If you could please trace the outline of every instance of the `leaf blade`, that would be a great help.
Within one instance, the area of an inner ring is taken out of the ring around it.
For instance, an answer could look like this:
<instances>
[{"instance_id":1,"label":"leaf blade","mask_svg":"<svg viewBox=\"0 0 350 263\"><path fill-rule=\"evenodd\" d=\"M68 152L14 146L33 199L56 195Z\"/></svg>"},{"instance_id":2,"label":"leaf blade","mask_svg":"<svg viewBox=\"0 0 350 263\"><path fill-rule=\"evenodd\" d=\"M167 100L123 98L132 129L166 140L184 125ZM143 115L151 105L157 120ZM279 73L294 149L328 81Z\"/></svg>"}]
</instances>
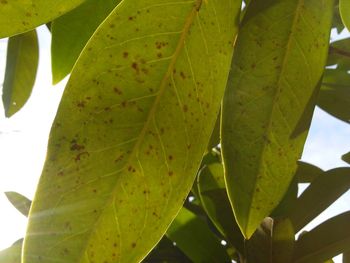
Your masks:
<instances>
[{"instance_id":1,"label":"leaf blade","mask_svg":"<svg viewBox=\"0 0 350 263\"><path fill-rule=\"evenodd\" d=\"M30 200L24 196L16 192L5 192L5 194L7 198L15 208L25 216L28 217L29 212L31 205L31 200Z\"/></svg>"},{"instance_id":2,"label":"leaf blade","mask_svg":"<svg viewBox=\"0 0 350 263\"><path fill-rule=\"evenodd\" d=\"M339 0L339 8L341 17L344 24L347 28L349 31L350 29L350 5L349 1L345 0Z\"/></svg>"}]
</instances>

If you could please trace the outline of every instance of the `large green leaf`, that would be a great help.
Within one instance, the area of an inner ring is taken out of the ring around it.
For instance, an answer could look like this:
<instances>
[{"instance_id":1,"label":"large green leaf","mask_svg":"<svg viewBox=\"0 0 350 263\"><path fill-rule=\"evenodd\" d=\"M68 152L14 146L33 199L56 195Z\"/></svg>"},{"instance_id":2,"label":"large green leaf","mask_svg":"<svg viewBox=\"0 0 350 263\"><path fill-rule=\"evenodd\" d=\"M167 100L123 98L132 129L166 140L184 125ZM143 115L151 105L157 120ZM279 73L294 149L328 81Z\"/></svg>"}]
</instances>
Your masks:
<instances>
[{"instance_id":1,"label":"large green leaf","mask_svg":"<svg viewBox=\"0 0 350 263\"><path fill-rule=\"evenodd\" d=\"M328 66L335 65L339 69L349 70L350 68L350 38L346 38L346 39L339 40L331 43L329 49L329 53L327 63Z\"/></svg>"},{"instance_id":2,"label":"large green leaf","mask_svg":"<svg viewBox=\"0 0 350 263\"><path fill-rule=\"evenodd\" d=\"M295 232L291 221L287 218L284 219L274 220L273 224L272 243L272 262L277 263L287 263L292 262L295 240L294 235L295 237Z\"/></svg>"},{"instance_id":3,"label":"large green leaf","mask_svg":"<svg viewBox=\"0 0 350 263\"><path fill-rule=\"evenodd\" d=\"M344 24L347 28L349 31L350 29L350 1L348 0L339 0L339 6L340 14Z\"/></svg>"},{"instance_id":4,"label":"large green leaf","mask_svg":"<svg viewBox=\"0 0 350 263\"><path fill-rule=\"evenodd\" d=\"M215 123L228 74L233 48L233 38L237 30L237 20L240 10L240 0L216 1L185 1L145 0L141 1L123 0L93 35L76 63L66 88L51 131L46 162L32 206L24 249L24 263L39 262L90 262L94 260L101 262L139 262L160 239L180 209L192 185Z\"/></svg>"},{"instance_id":5,"label":"large green leaf","mask_svg":"<svg viewBox=\"0 0 350 263\"><path fill-rule=\"evenodd\" d=\"M233 214L227 194L225 184L223 167L221 163L214 163L203 168L198 177L198 184L199 194L202 205L210 219L220 232L238 251L243 252L244 250L244 239L236 222Z\"/></svg>"},{"instance_id":6,"label":"large green leaf","mask_svg":"<svg viewBox=\"0 0 350 263\"><path fill-rule=\"evenodd\" d=\"M9 38L8 42L6 67L5 76L3 87L3 93L2 97L5 110L5 115L9 117L16 113L27 101L32 91L36 76L38 64L39 55L38 38L35 30Z\"/></svg>"},{"instance_id":7,"label":"large green leaf","mask_svg":"<svg viewBox=\"0 0 350 263\"><path fill-rule=\"evenodd\" d=\"M185 208L182 208L177 216L167 231L167 235L193 262L230 262L230 260L223 245L221 245L219 238L213 234L205 222Z\"/></svg>"},{"instance_id":8,"label":"large green leaf","mask_svg":"<svg viewBox=\"0 0 350 263\"><path fill-rule=\"evenodd\" d=\"M335 117L348 123L350 122L350 110L349 106L350 102L350 75L347 71L343 70L333 69L326 69L324 75L322 86L318 98L318 106L327 112Z\"/></svg>"},{"instance_id":9,"label":"large green leaf","mask_svg":"<svg viewBox=\"0 0 350 263\"><path fill-rule=\"evenodd\" d=\"M6 249L0 251L0 262L5 263L21 263L21 256L23 239L19 239L21 240L16 241L12 246Z\"/></svg>"},{"instance_id":10,"label":"large green leaf","mask_svg":"<svg viewBox=\"0 0 350 263\"><path fill-rule=\"evenodd\" d=\"M322 212L335 201L350 188L350 168L338 168L330 170L326 172L322 175L317 177L311 184L302 194L298 199L294 207L290 211L288 215L292 222L297 233L300 230Z\"/></svg>"},{"instance_id":11,"label":"large green leaf","mask_svg":"<svg viewBox=\"0 0 350 263\"><path fill-rule=\"evenodd\" d=\"M306 131L296 137L294 132L322 75L328 48L329 35L332 17L333 1L325 0L269 0L267 1L252 1L243 20L237 41L228 85L223 103L222 124L222 148L229 196L238 222L245 236L250 237L264 217L268 215L280 201L288 188L297 167L297 161L300 157L306 137Z\"/></svg>"},{"instance_id":12,"label":"large green leaf","mask_svg":"<svg viewBox=\"0 0 350 263\"><path fill-rule=\"evenodd\" d=\"M52 34L51 55L53 83L56 83L63 79L66 75L70 73L76 60L89 39L98 26L107 16L120 1L121 0L106 0L102 1L98 0L87 0L87 1L72 11L57 19L52 23L51 30ZM120 28L115 28L115 30L120 30Z\"/></svg>"},{"instance_id":13,"label":"large green leaf","mask_svg":"<svg viewBox=\"0 0 350 263\"><path fill-rule=\"evenodd\" d=\"M30 200L24 196L16 192L5 192L5 194L8 199L16 209L20 212L25 216L28 216L31 204L31 200Z\"/></svg>"},{"instance_id":14,"label":"large green leaf","mask_svg":"<svg viewBox=\"0 0 350 263\"><path fill-rule=\"evenodd\" d=\"M20 33L28 31L40 25L53 20L76 7L85 0L37 0L33 1L25 0L17 1L19 0L0 0L0 38L11 36Z\"/></svg>"},{"instance_id":15,"label":"large green leaf","mask_svg":"<svg viewBox=\"0 0 350 263\"><path fill-rule=\"evenodd\" d=\"M311 231L302 235L297 241L296 246L293 262L298 263L321 263L339 254L348 250L350 246L350 212L347 212L332 218L319 225Z\"/></svg>"}]
</instances>

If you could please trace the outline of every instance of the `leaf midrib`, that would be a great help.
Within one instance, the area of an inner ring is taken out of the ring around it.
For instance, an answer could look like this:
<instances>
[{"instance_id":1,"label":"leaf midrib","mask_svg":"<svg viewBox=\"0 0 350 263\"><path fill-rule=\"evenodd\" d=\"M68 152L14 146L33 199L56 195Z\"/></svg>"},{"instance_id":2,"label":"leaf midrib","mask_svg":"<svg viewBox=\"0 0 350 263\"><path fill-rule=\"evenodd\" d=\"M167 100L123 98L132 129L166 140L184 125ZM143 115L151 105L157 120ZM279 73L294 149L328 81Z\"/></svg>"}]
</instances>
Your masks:
<instances>
[{"instance_id":1,"label":"leaf midrib","mask_svg":"<svg viewBox=\"0 0 350 263\"><path fill-rule=\"evenodd\" d=\"M278 94L280 93L281 89L281 83L283 74L285 70L290 51L291 41L293 37L294 32L295 32L301 7L304 2L304 0L299 0L296 6L293 20L286 47L286 51L285 51L280 72L277 83L277 87L275 90L272 101L272 108L270 112L268 120L268 124L266 128L265 134L268 138L269 131L271 130L272 120L273 113L275 112L275 108L278 101ZM263 157L266 150L267 145L268 144L264 143L262 148L258 168L257 172L258 170L260 172L263 161ZM249 225L250 220L250 215L252 211L252 209L248 209L248 215L247 217L249 221L247 223L245 227L245 230L246 230ZM257 187L258 180L255 180L255 181L253 189L254 191ZM252 204L254 199L253 195L249 203ZM244 231L246 235L247 231Z\"/></svg>"},{"instance_id":2,"label":"leaf midrib","mask_svg":"<svg viewBox=\"0 0 350 263\"><path fill-rule=\"evenodd\" d=\"M190 13L187 17L184 26L174 53L172 58L168 66L168 69L161 82L159 91L148 114L147 119L140 133L140 135L133 148L125 165L121 170L125 169L132 158L137 154L140 144L143 142L145 135L154 116L161 99L166 89L166 84L172 73L175 65L180 54L184 46L185 40L193 23L195 17L199 11L201 7L203 0L196 0L194 5ZM101 211L100 215L94 224L94 226L98 225L102 217L101 216L105 210L108 206L108 204L113 202L114 198L115 188L114 188L110 199L106 201L106 203L104 207ZM94 228L91 228L90 234L86 240L86 244L82 250L82 255L85 253L87 245L91 239L91 237ZM82 263L83 257L81 255L78 259Z\"/></svg>"}]
</instances>

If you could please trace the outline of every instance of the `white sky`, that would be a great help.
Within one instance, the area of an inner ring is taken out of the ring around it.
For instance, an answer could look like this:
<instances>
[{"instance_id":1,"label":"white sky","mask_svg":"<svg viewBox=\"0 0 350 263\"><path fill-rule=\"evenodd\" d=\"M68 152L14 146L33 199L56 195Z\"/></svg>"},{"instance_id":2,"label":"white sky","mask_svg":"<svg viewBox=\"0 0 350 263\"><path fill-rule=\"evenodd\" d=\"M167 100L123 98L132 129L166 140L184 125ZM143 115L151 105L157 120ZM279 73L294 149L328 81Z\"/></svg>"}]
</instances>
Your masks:
<instances>
[{"instance_id":1,"label":"white sky","mask_svg":"<svg viewBox=\"0 0 350 263\"><path fill-rule=\"evenodd\" d=\"M0 101L0 225L0 250L9 246L18 239L24 236L26 225L26 218L15 209L7 200L3 192L8 191L16 191L32 199L35 191L36 185L40 176L43 163L45 158L48 135L66 80L53 87L51 83L50 54L50 34L44 26L39 29L40 53L40 59L38 75L32 95L22 110L9 119L4 118L3 108ZM316 108L314 117L302 159L325 169L347 165L339 157L350 150L350 125L336 119ZM305 228L308 230L330 217L350 209L350 192L347 193L322 214L311 224ZM0 87L2 82L6 59L6 40L0 38ZM348 36L349 32L344 32L340 37ZM340 257L335 261L340 262Z\"/></svg>"}]
</instances>

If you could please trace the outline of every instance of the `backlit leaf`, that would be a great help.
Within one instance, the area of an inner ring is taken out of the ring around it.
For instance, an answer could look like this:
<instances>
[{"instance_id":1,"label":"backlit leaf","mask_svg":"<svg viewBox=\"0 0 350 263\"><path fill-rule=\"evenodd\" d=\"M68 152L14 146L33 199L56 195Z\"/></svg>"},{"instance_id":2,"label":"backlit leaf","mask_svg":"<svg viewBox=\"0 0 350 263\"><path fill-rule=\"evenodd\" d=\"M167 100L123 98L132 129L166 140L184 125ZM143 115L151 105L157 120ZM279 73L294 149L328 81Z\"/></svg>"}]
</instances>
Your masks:
<instances>
[{"instance_id":1,"label":"backlit leaf","mask_svg":"<svg viewBox=\"0 0 350 263\"><path fill-rule=\"evenodd\" d=\"M345 71L340 70L336 69L326 69L324 75L322 86L318 98L318 106L327 112L335 117L348 123L350 122L350 107L349 109L350 101L350 74Z\"/></svg>"},{"instance_id":2,"label":"backlit leaf","mask_svg":"<svg viewBox=\"0 0 350 263\"><path fill-rule=\"evenodd\" d=\"M124 0L113 11L93 35L76 63L66 88L51 131L46 162L32 206L24 249L24 263L45 262L49 259L58 262L91 262L92 257L99 262L140 262L160 239L180 209L191 188L215 123L227 78L240 9L240 1L235 0L217 1L186 1L144 0L140 1Z\"/></svg>"},{"instance_id":3,"label":"backlit leaf","mask_svg":"<svg viewBox=\"0 0 350 263\"><path fill-rule=\"evenodd\" d=\"M16 192L5 192L5 194L8 199L17 210L23 214L23 215L28 216L31 204L31 200L30 200L24 196Z\"/></svg>"},{"instance_id":4,"label":"backlit leaf","mask_svg":"<svg viewBox=\"0 0 350 263\"><path fill-rule=\"evenodd\" d=\"M19 1L15 0L0 0L0 38L11 36L17 34L31 30L40 25L53 20L76 7L85 0L37 0L33 1L23 0Z\"/></svg>"},{"instance_id":5,"label":"backlit leaf","mask_svg":"<svg viewBox=\"0 0 350 263\"><path fill-rule=\"evenodd\" d=\"M296 233L300 230L322 212L335 201L350 188L350 168L338 168L327 171L323 174L315 179L310 185L301 195L298 199L293 208L290 212L289 216L294 226Z\"/></svg>"},{"instance_id":6,"label":"backlit leaf","mask_svg":"<svg viewBox=\"0 0 350 263\"><path fill-rule=\"evenodd\" d=\"M209 217L220 232L235 248L241 252L244 252L243 245L244 239L236 222L230 205L225 186L223 167L221 163L214 163L202 169L198 177L198 186L200 199L204 209Z\"/></svg>"},{"instance_id":7,"label":"backlit leaf","mask_svg":"<svg viewBox=\"0 0 350 263\"><path fill-rule=\"evenodd\" d=\"M269 215L283 197L293 177L297 167L297 161L301 155L306 136L306 131L296 137L292 136L295 129L303 115L306 107L322 75L328 49L329 35L332 17L333 1L325 0L270 0L266 1L252 1L248 7L237 40L230 76L223 103L222 126L222 147L228 193L238 222L242 231L249 238L265 217Z\"/></svg>"},{"instance_id":8,"label":"backlit leaf","mask_svg":"<svg viewBox=\"0 0 350 263\"><path fill-rule=\"evenodd\" d=\"M3 93L2 97L5 110L5 115L9 117L16 113L27 101L32 91L36 76L38 64L39 55L38 38L35 30L9 38L8 43L5 77L3 87Z\"/></svg>"},{"instance_id":9,"label":"backlit leaf","mask_svg":"<svg viewBox=\"0 0 350 263\"><path fill-rule=\"evenodd\" d=\"M299 238L297 242L293 262L298 263L321 263L348 250L350 246L350 212L346 212L330 219L319 225L308 233L306 233Z\"/></svg>"},{"instance_id":10,"label":"backlit leaf","mask_svg":"<svg viewBox=\"0 0 350 263\"><path fill-rule=\"evenodd\" d=\"M0 262L5 263L21 263L21 256L23 239L19 239L21 240L16 241L12 246L6 249L0 251Z\"/></svg>"},{"instance_id":11,"label":"backlit leaf","mask_svg":"<svg viewBox=\"0 0 350 263\"><path fill-rule=\"evenodd\" d=\"M175 242L178 247L194 262L229 262L230 260L223 245L221 245L219 238L214 235L204 221L183 207L167 231L168 238Z\"/></svg>"},{"instance_id":12,"label":"backlit leaf","mask_svg":"<svg viewBox=\"0 0 350 263\"><path fill-rule=\"evenodd\" d=\"M274 220L273 224L272 243L272 262L279 263L288 263L292 262L293 257L294 245L295 244L294 240L295 232L291 221L287 218L283 219Z\"/></svg>"},{"instance_id":13,"label":"backlit leaf","mask_svg":"<svg viewBox=\"0 0 350 263\"><path fill-rule=\"evenodd\" d=\"M350 29L350 1L348 0L339 0L339 6L340 14L344 24L347 28L349 31Z\"/></svg>"},{"instance_id":14,"label":"backlit leaf","mask_svg":"<svg viewBox=\"0 0 350 263\"><path fill-rule=\"evenodd\" d=\"M107 16L120 1L121 0L88 0L77 8L53 21L51 28L52 36L51 52L52 74L54 84L58 82L71 72L74 64L86 43L98 26ZM120 28L115 28L115 30L120 30Z\"/></svg>"}]
</instances>

